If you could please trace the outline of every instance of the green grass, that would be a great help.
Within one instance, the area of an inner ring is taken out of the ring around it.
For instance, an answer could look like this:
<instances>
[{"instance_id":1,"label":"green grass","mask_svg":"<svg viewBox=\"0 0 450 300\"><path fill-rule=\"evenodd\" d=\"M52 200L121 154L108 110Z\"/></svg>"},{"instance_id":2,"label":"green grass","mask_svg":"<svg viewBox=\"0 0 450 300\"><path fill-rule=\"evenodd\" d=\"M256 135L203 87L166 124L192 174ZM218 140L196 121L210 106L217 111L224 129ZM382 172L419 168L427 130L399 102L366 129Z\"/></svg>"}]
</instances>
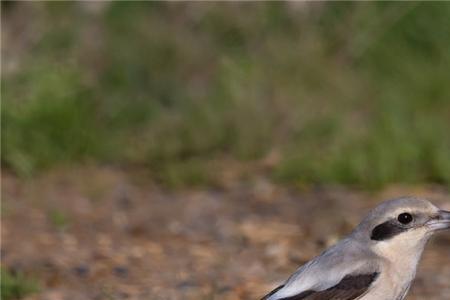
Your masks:
<instances>
[{"instance_id":1,"label":"green grass","mask_svg":"<svg viewBox=\"0 0 450 300\"><path fill-rule=\"evenodd\" d=\"M67 215L63 212L59 210L53 210L49 212L48 217L51 222L57 229L62 230L68 227L66 226L69 226L70 222L70 221Z\"/></svg>"},{"instance_id":2,"label":"green grass","mask_svg":"<svg viewBox=\"0 0 450 300\"><path fill-rule=\"evenodd\" d=\"M158 182L172 186L211 185L227 166L211 168L212 163L231 160L244 164L262 159L274 150L282 156L269 175L281 182L306 183L337 183L376 187L395 182L450 184L450 50L450 5L446 3L332 3L302 6L291 3L133 3L113 2L95 16L83 10L81 5L65 3L44 4L30 21L47 25L39 29L40 39L20 57L20 69L2 77L2 160L12 171L28 176L55 165L90 161L147 167Z\"/></svg>"},{"instance_id":3,"label":"green grass","mask_svg":"<svg viewBox=\"0 0 450 300\"><path fill-rule=\"evenodd\" d=\"M2 268L1 271L1 291L0 295L2 300L21 299L30 294L34 293L38 291L38 285L36 281L25 276L21 274L14 274Z\"/></svg>"},{"instance_id":4,"label":"green grass","mask_svg":"<svg viewBox=\"0 0 450 300\"><path fill-rule=\"evenodd\" d=\"M95 129L96 118L94 105L89 98L89 91L80 82L79 74L72 70L50 65L37 65L34 69L30 68L19 78L15 78L15 85L10 86L7 80L3 89L4 103L2 111L3 143L4 161L13 169L22 174L28 175L37 170L62 162L82 158L89 155L94 155L102 143L98 139L98 133Z\"/></svg>"}]
</instances>

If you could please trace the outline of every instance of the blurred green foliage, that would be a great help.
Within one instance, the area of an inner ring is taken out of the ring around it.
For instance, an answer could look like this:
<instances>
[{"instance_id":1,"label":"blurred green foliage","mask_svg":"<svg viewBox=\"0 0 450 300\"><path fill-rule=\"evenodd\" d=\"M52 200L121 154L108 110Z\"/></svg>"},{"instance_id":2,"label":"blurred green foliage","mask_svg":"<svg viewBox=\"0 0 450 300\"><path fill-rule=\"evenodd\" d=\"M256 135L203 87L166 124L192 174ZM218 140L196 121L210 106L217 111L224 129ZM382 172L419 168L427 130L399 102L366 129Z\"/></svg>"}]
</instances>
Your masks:
<instances>
[{"instance_id":1,"label":"blurred green foliage","mask_svg":"<svg viewBox=\"0 0 450 300\"><path fill-rule=\"evenodd\" d=\"M1 271L1 300L21 299L30 294L38 291L38 284L33 279L28 278L21 274L14 274L2 268Z\"/></svg>"},{"instance_id":2,"label":"blurred green foliage","mask_svg":"<svg viewBox=\"0 0 450 300\"><path fill-rule=\"evenodd\" d=\"M63 230L69 226L70 222L69 218L67 216L63 211L57 210L53 210L48 213L48 217L51 222L57 229L62 230Z\"/></svg>"},{"instance_id":3,"label":"blurred green foliage","mask_svg":"<svg viewBox=\"0 0 450 300\"><path fill-rule=\"evenodd\" d=\"M102 162L147 166L157 180L170 185L209 184L221 169L211 167L212 162L231 160L244 163L259 160L276 151L280 158L269 174L281 182L356 184L375 187L394 182L425 182L450 183L450 3L289 3L212 3L112 2L95 11L82 3L21 3L34 13L27 23L31 29L35 23L36 42L23 51L18 70L2 77L2 159L9 168L26 176L55 164L90 160Z\"/></svg>"}]
</instances>

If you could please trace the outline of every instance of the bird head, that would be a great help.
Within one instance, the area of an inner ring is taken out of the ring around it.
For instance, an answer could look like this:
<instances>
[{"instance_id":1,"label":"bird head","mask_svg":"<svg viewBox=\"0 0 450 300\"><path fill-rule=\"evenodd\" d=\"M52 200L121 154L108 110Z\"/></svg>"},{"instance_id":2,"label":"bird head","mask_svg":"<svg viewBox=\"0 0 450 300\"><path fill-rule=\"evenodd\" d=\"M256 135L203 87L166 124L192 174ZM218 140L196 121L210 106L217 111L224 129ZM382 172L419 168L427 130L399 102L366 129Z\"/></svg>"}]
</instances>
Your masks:
<instances>
[{"instance_id":1,"label":"bird head","mask_svg":"<svg viewBox=\"0 0 450 300\"><path fill-rule=\"evenodd\" d=\"M420 256L427 240L436 231L450 228L450 212L441 210L427 200L418 198L406 197L384 202L370 212L357 227L353 233L354 237L361 241L368 244L375 253L383 257L394 259L400 258L403 254L405 257L412 256Z\"/></svg>"}]
</instances>

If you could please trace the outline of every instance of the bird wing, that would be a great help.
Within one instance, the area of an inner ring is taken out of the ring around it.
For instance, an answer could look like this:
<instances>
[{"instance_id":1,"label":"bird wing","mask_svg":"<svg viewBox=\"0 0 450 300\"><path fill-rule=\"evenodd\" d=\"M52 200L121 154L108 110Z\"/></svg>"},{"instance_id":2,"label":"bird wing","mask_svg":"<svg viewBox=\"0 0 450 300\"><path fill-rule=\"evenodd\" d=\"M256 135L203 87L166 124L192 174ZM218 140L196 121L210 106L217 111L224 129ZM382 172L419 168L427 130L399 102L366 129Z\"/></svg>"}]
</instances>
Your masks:
<instances>
[{"instance_id":1,"label":"bird wing","mask_svg":"<svg viewBox=\"0 0 450 300\"><path fill-rule=\"evenodd\" d=\"M371 284L375 281L379 274L380 273L374 273L370 274L350 275L345 277L336 285L325 290L321 291L308 290L295 295L281 298L278 298L278 300L353 300L357 299L368 291ZM284 286L280 286L279 288L274 290L274 292L268 295L269 297L274 294ZM268 298L262 298L265 299L270 299Z\"/></svg>"},{"instance_id":2,"label":"bird wing","mask_svg":"<svg viewBox=\"0 0 450 300\"><path fill-rule=\"evenodd\" d=\"M367 248L362 247L349 240L344 240L339 243L303 266L288 279L285 284L279 287L267 295L262 299L269 300L348 300L356 299L368 291L373 282L375 281L379 273L379 269L371 254L363 250Z\"/></svg>"}]
</instances>

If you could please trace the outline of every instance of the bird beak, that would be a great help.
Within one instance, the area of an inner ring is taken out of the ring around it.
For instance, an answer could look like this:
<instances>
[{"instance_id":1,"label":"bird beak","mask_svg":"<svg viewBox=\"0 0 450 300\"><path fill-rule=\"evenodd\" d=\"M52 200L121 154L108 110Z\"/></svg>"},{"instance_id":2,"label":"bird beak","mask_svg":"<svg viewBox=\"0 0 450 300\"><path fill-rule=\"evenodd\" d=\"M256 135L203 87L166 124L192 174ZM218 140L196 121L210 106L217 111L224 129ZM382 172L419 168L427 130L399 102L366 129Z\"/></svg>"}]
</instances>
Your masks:
<instances>
[{"instance_id":1,"label":"bird beak","mask_svg":"<svg viewBox=\"0 0 450 300\"><path fill-rule=\"evenodd\" d=\"M440 210L437 216L436 216L426 223L430 229L434 231L435 230L450 229L450 211L448 211Z\"/></svg>"}]
</instances>

